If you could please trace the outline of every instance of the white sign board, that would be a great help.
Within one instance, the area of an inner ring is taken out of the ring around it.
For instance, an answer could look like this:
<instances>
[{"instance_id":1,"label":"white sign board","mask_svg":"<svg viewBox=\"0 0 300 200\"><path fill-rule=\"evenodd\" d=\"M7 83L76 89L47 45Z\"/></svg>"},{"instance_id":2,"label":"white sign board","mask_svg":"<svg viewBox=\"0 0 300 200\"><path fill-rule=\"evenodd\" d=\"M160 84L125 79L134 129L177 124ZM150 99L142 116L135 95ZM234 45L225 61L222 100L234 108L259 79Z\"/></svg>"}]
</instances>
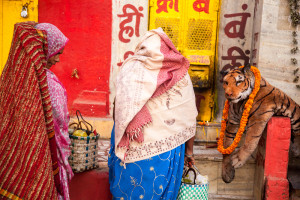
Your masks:
<instances>
[{"instance_id":1,"label":"white sign board","mask_svg":"<svg viewBox=\"0 0 300 200\"><path fill-rule=\"evenodd\" d=\"M114 102L115 92L115 82L119 69L126 58L132 55L139 40L148 30L148 1L142 0L119 0L113 1L112 10L113 19L112 26L112 44L110 80L110 114L112 114L112 103Z\"/></svg>"}]
</instances>

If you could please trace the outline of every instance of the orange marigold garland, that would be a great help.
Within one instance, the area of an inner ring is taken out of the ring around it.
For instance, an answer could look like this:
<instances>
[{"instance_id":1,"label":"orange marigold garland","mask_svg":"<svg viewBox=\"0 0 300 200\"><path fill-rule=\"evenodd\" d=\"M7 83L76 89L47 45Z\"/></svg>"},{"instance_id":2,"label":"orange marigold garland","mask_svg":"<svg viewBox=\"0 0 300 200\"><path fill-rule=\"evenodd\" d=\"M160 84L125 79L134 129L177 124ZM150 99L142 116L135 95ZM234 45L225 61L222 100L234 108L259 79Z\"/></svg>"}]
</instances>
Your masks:
<instances>
[{"instance_id":1,"label":"orange marigold garland","mask_svg":"<svg viewBox=\"0 0 300 200\"><path fill-rule=\"evenodd\" d=\"M250 111L252 107L253 102L260 88L260 84L261 76L259 70L255 67L251 66L251 70L254 74L255 78L255 83L254 88L252 92L249 96L249 98L245 104L243 114L240 121L240 126L237 132L233 142L228 148L224 149L224 139L227 120L228 120L229 104L228 100L226 100L223 111L223 114L221 124L220 138L218 141L218 151L223 154L231 154L235 149L238 145L241 139L243 133L247 124ZM243 69L244 66L239 67Z\"/></svg>"},{"instance_id":2,"label":"orange marigold garland","mask_svg":"<svg viewBox=\"0 0 300 200\"><path fill-rule=\"evenodd\" d=\"M198 124L202 126L206 126L207 124L207 123L203 121L204 122L199 121Z\"/></svg>"}]
</instances>

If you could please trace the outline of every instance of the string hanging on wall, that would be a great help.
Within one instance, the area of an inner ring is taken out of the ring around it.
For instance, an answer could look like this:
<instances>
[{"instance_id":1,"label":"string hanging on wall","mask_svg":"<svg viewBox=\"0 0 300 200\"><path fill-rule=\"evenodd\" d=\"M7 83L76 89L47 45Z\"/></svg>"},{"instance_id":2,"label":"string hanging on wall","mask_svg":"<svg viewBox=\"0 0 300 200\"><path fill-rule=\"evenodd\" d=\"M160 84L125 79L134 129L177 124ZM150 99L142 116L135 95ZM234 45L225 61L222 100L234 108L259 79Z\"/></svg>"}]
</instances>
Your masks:
<instances>
[{"instance_id":1,"label":"string hanging on wall","mask_svg":"<svg viewBox=\"0 0 300 200\"><path fill-rule=\"evenodd\" d=\"M296 66L298 65L298 61L296 58L297 56L295 55L299 53L299 52L297 36L298 36L297 31L298 26L300 23L300 0L288 0L290 9L290 18L292 25L295 29L292 33L292 44L291 55L292 53L291 63ZM293 74L294 76L293 81L294 83L298 83L299 81L299 67L297 67L293 70ZM300 84L297 84L296 87L300 89Z\"/></svg>"}]
</instances>

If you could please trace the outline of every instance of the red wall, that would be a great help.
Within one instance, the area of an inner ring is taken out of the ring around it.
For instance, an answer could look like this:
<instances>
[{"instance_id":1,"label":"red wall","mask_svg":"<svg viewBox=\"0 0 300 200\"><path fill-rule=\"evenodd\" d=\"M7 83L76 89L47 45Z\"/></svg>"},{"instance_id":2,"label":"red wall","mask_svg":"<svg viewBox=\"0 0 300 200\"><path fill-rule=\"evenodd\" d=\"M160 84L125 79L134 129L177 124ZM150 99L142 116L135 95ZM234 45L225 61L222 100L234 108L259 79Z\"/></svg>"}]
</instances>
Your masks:
<instances>
[{"instance_id":1,"label":"red wall","mask_svg":"<svg viewBox=\"0 0 300 200\"><path fill-rule=\"evenodd\" d=\"M87 1L71 0L39 0L39 22L47 22L56 25L70 40L61 56L60 62L50 69L55 73L66 88L68 95L68 105L71 115L77 108L81 111L83 115L97 117L102 117L107 116L109 108L109 79L111 59L111 42L112 20L112 2L103 0L91 0ZM78 69L79 79L70 77L74 68Z\"/></svg>"}]
</instances>

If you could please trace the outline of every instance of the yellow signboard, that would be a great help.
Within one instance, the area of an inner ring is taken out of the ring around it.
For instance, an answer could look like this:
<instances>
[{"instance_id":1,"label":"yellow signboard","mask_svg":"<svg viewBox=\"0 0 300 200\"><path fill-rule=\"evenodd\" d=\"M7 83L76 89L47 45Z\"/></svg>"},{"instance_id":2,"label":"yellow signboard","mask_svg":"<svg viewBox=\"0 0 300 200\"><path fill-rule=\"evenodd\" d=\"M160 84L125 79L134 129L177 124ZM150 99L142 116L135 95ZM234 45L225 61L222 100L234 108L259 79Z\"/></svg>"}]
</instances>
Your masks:
<instances>
[{"instance_id":1,"label":"yellow signboard","mask_svg":"<svg viewBox=\"0 0 300 200\"><path fill-rule=\"evenodd\" d=\"M215 94L214 89L215 77L216 69L215 71L217 32L218 28L219 10L220 4L219 0L150 0L149 4L150 8L149 25L149 29L154 29L160 27L165 31L179 51L190 61L190 66L189 73L195 89L195 92L199 114L197 119L201 121L212 121L213 119Z\"/></svg>"},{"instance_id":2,"label":"yellow signboard","mask_svg":"<svg viewBox=\"0 0 300 200\"><path fill-rule=\"evenodd\" d=\"M38 0L15 0L13 1L9 0L0 0L0 42L1 40L0 47L0 75L2 71L6 62L9 52L11 44L11 41L13 36L14 24L18 22L31 21L38 21ZM20 16L22 11L25 11L22 13L24 17ZM26 15L26 11L27 13L27 18Z\"/></svg>"}]
</instances>

